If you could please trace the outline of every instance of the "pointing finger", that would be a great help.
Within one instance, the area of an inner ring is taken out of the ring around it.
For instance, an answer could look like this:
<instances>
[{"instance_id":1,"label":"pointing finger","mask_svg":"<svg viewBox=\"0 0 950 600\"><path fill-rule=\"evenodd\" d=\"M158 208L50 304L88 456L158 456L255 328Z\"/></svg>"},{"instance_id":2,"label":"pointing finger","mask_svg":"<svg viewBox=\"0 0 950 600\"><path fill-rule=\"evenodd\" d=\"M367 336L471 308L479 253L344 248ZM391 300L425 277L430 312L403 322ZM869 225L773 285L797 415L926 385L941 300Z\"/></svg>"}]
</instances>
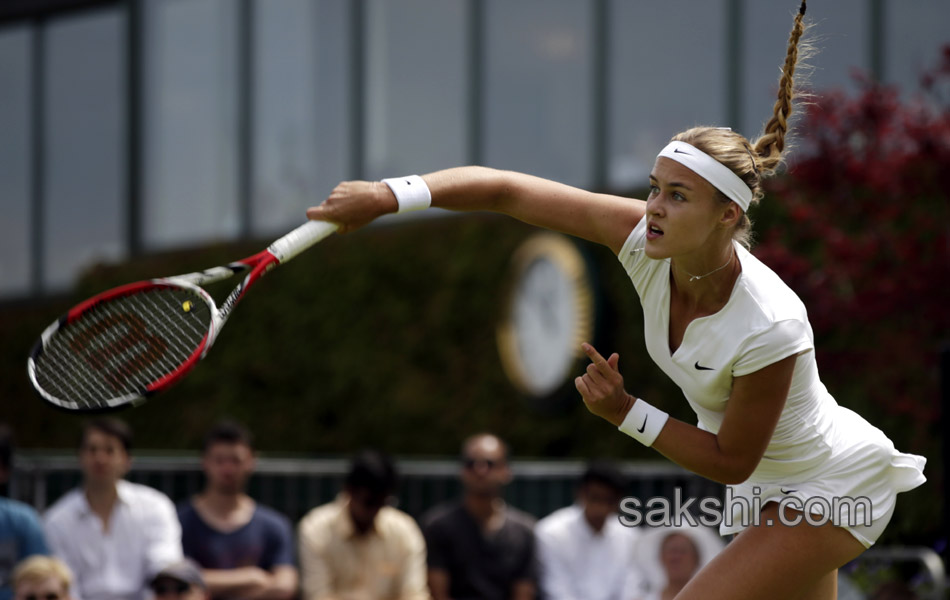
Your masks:
<instances>
[{"instance_id":1,"label":"pointing finger","mask_svg":"<svg viewBox=\"0 0 950 600\"><path fill-rule=\"evenodd\" d=\"M606 374L610 368L606 360L593 346L587 343L583 343L582 348L587 355L602 373Z\"/></svg>"}]
</instances>

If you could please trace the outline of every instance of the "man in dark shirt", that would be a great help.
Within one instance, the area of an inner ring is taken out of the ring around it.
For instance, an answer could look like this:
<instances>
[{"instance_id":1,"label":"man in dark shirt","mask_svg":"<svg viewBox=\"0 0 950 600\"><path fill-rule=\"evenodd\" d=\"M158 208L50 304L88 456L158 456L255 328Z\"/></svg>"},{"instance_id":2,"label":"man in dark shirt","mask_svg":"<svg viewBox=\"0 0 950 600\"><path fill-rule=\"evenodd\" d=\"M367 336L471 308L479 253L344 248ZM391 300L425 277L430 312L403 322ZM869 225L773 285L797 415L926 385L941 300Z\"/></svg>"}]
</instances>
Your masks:
<instances>
[{"instance_id":1,"label":"man in dark shirt","mask_svg":"<svg viewBox=\"0 0 950 600\"><path fill-rule=\"evenodd\" d=\"M502 599L525 600L534 598L536 593L536 561L533 517L507 505L502 498L503 487L511 481L507 445L495 435L483 433L468 438L463 445L461 479L464 490L462 500L432 509L422 520L428 551L428 577L430 590L434 600Z\"/></svg>"},{"instance_id":2,"label":"man in dark shirt","mask_svg":"<svg viewBox=\"0 0 950 600\"><path fill-rule=\"evenodd\" d=\"M199 564L209 593L214 598L290 599L296 594L298 575L294 562L293 530L289 519L272 509L259 505L245 493L246 484L254 468L254 452L250 433L240 425L225 420L213 427L205 439L202 462L207 482L203 492L179 505L178 513L182 528L182 546L185 555Z\"/></svg>"}]
</instances>

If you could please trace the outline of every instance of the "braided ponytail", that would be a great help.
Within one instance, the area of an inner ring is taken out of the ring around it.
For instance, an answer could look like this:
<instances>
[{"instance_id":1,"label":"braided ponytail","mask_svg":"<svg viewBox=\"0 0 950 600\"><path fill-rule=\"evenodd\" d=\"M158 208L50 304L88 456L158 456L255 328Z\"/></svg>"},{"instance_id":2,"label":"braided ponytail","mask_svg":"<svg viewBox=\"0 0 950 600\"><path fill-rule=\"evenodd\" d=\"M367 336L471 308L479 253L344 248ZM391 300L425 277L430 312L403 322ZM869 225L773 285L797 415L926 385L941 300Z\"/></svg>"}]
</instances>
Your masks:
<instances>
[{"instance_id":1,"label":"braided ponytail","mask_svg":"<svg viewBox=\"0 0 950 600\"><path fill-rule=\"evenodd\" d=\"M804 21L806 1L802 1L790 35L777 98L772 116L766 124L763 133L753 144L737 132L715 127L695 127L675 135L673 140L686 142L705 152L730 169L744 181L753 192L752 205L757 204L764 195L762 184L764 177L771 175L781 163L786 141L793 100L801 94L792 83L801 53L807 55L811 52L807 44L801 44L806 25ZM751 223L748 214L744 213L732 236L746 247L751 246ZM723 193L717 192L721 202L732 202Z\"/></svg>"},{"instance_id":2,"label":"braided ponytail","mask_svg":"<svg viewBox=\"0 0 950 600\"><path fill-rule=\"evenodd\" d=\"M799 54L799 43L805 30L804 17L806 9L806 0L802 0L788 43L786 58L782 70L782 75L779 83L778 96L773 109L773 115L766 124L763 133L753 144L754 153L759 157L758 168L765 174L773 173L781 162L785 143L785 137L788 130L788 121L793 109L792 102L797 93L793 80Z\"/></svg>"}]
</instances>

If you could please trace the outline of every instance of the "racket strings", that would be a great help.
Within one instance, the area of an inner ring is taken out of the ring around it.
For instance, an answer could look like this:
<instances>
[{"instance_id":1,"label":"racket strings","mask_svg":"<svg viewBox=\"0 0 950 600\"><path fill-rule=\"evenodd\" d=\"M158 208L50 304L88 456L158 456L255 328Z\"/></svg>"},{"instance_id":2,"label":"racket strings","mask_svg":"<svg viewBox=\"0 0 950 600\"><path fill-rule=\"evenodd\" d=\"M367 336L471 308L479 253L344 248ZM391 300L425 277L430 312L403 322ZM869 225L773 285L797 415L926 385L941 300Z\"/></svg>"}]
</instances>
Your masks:
<instances>
[{"instance_id":1,"label":"racket strings","mask_svg":"<svg viewBox=\"0 0 950 600\"><path fill-rule=\"evenodd\" d=\"M87 407L93 407L105 403L113 396L121 396L123 391L120 377L128 375L128 368L123 370L121 360L122 350L128 351L135 347L134 338L142 336L141 320L135 321L126 313L116 313L110 303L101 307L63 330L46 345L37 377L44 389L60 398L69 398ZM50 382L43 383L43 375L49 376ZM102 348L108 348L110 353L102 352Z\"/></svg>"},{"instance_id":2,"label":"racket strings","mask_svg":"<svg viewBox=\"0 0 950 600\"><path fill-rule=\"evenodd\" d=\"M125 396L142 394L148 386L175 372L194 355L204 339L211 323L211 308L202 297L187 289L167 287L156 287L101 302L82 314L78 319L57 330L46 343L37 361L36 374L37 382L51 396L87 408L114 405Z\"/></svg>"}]
</instances>

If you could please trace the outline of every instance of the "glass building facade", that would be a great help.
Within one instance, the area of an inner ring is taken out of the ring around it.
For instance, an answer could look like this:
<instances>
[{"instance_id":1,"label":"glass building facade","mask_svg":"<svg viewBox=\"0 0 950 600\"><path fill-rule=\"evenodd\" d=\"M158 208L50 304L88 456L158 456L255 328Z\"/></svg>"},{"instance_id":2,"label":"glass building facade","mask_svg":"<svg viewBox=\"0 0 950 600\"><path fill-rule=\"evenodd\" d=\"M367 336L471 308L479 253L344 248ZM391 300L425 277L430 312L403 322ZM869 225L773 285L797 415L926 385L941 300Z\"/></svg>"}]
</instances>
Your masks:
<instances>
[{"instance_id":1,"label":"glass building facade","mask_svg":"<svg viewBox=\"0 0 950 600\"><path fill-rule=\"evenodd\" d=\"M0 301L67 291L83 271L95 263L121 261L137 254L247 237L269 238L302 221L305 207L319 203L339 180L422 173L459 164L478 164L522 171L584 187L622 191L642 187L657 151L673 133L697 124L727 125L753 137L770 114L795 2L729 0L40 0L0 4ZM816 49L810 81L813 89L854 89L853 69L867 73L910 92L950 38L950 3L940 0L838 0L810 7Z\"/></svg>"}]
</instances>

